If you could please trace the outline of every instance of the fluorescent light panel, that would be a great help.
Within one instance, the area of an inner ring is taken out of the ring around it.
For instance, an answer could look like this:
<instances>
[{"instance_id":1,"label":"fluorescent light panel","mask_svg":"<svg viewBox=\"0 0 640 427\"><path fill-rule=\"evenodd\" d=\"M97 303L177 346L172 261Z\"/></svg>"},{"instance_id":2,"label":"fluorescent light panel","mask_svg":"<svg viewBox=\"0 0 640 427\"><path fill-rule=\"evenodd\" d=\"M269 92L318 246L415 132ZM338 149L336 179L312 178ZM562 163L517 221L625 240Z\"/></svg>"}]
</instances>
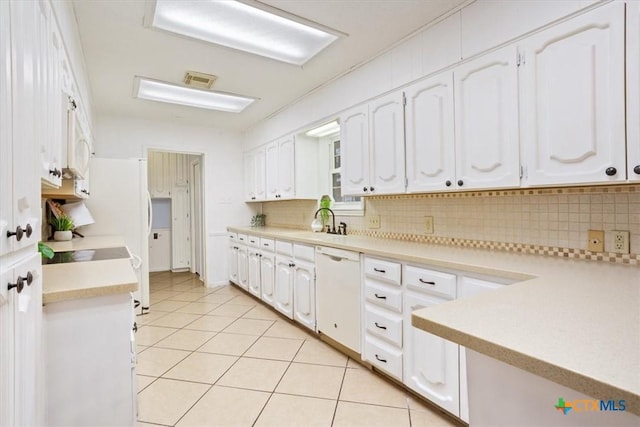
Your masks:
<instances>
[{"instance_id":1,"label":"fluorescent light panel","mask_svg":"<svg viewBox=\"0 0 640 427\"><path fill-rule=\"evenodd\" d=\"M268 5L253 6L239 1L202 0L196 1L156 0L152 16L149 23L153 27L262 56L297 65L302 65L333 42L338 39L337 32L317 25L311 26L304 23L302 19L286 14L280 10L267 11Z\"/></svg>"},{"instance_id":2,"label":"fluorescent light panel","mask_svg":"<svg viewBox=\"0 0 640 427\"><path fill-rule=\"evenodd\" d=\"M134 96L138 98L162 102L223 111L239 113L257 99L248 97L221 92L196 89L172 84L156 80L136 76L134 82Z\"/></svg>"},{"instance_id":3,"label":"fluorescent light panel","mask_svg":"<svg viewBox=\"0 0 640 427\"><path fill-rule=\"evenodd\" d=\"M316 128L310 130L306 132L306 135L312 137L318 137L318 138L330 135L339 132L340 126L337 120L324 124Z\"/></svg>"}]
</instances>

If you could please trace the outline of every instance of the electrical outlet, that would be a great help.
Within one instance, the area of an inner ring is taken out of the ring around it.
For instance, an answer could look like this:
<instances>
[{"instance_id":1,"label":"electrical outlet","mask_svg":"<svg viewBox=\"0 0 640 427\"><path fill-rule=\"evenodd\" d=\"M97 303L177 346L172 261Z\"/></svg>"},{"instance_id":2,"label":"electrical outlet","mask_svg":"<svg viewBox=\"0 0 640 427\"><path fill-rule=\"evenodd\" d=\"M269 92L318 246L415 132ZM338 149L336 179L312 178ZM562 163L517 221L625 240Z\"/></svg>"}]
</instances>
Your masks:
<instances>
[{"instance_id":1,"label":"electrical outlet","mask_svg":"<svg viewBox=\"0 0 640 427\"><path fill-rule=\"evenodd\" d=\"M630 242L629 231L612 231L613 237L613 246L612 251L616 253L625 254L630 254Z\"/></svg>"},{"instance_id":2,"label":"electrical outlet","mask_svg":"<svg viewBox=\"0 0 640 427\"><path fill-rule=\"evenodd\" d=\"M368 228L371 229L379 229L381 226L380 215L372 215L367 217Z\"/></svg>"},{"instance_id":3,"label":"electrical outlet","mask_svg":"<svg viewBox=\"0 0 640 427\"><path fill-rule=\"evenodd\" d=\"M604 231L600 230L588 230L588 250L592 252L604 252Z\"/></svg>"},{"instance_id":4,"label":"electrical outlet","mask_svg":"<svg viewBox=\"0 0 640 427\"><path fill-rule=\"evenodd\" d=\"M424 230L425 234L433 234L434 232L434 223L433 216L424 216Z\"/></svg>"}]
</instances>

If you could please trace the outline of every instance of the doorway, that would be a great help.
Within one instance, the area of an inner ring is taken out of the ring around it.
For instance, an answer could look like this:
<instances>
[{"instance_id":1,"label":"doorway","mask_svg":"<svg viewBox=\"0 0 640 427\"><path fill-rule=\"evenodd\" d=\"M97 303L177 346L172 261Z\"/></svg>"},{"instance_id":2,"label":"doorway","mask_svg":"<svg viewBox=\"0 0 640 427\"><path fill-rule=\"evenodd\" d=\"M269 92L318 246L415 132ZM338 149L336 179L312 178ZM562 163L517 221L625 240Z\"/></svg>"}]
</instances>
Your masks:
<instances>
[{"instance_id":1,"label":"doorway","mask_svg":"<svg viewBox=\"0 0 640 427\"><path fill-rule=\"evenodd\" d=\"M147 153L148 157L148 188L153 207L159 211L153 213L152 229L149 238L149 263L155 271L190 272L198 274L203 282L205 278L205 257L203 209L203 155L199 153L183 153L149 149Z\"/></svg>"}]
</instances>

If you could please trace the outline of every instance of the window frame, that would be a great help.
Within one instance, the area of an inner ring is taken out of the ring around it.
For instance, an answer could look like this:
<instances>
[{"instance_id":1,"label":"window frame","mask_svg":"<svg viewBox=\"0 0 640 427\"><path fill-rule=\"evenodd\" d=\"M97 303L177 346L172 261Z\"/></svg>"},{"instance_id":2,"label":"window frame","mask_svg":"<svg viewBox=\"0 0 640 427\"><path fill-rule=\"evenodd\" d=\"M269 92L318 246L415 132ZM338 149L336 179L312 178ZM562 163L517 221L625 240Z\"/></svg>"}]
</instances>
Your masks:
<instances>
[{"instance_id":1,"label":"window frame","mask_svg":"<svg viewBox=\"0 0 640 427\"><path fill-rule=\"evenodd\" d=\"M349 202L338 202L333 199L333 174L337 172L342 175L341 170L343 165L342 158L342 145L340 148L340 168L334 168L335 150L335 142L340 142L341 140L339 132L334 134L325 136L329 152L329 160L330 162L327 175L326 174L329 184L329 195L333 202L331 210L332 209L336 215L347 216L364 216L365 205L364 204L364 197L358 195L359 201ZM342 190L342 181L340 187Z\"/></svg>"}]
</instances>

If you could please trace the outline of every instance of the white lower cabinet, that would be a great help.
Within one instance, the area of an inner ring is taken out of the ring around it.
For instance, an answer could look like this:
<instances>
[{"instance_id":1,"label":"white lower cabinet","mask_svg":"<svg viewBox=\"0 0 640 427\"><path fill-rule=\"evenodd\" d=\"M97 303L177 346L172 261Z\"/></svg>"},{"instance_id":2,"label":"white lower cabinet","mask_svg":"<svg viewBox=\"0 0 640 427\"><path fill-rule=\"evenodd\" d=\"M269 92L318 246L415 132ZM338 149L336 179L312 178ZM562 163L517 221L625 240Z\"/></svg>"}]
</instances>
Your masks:
<instances>
[{"instance_id":1,"label":"white lower cabinet","mask_svg":"<svg viewBox=\"0 0 640 427\"><path fill-rule=\"evenodd\" d=\"M294 297L294 320L308 328L315 331L316 327L315 290L315 265L307 262L303 262L296 260L294 270L294 287L293 291Z\"/></svg>"},{"instance_id":2,"label":"white lower cabinet","mask_svg":"<svg viewBox=\"0 0 640 427\"><path fill-rule=\"evenodd\" d=\"M271 306L274 306L275 300L275 286L275 253L268 251L263 251L260 260L261 290L261 297L262 301Z\"/></svg>"},{"instance_id":3,"label":"white lower cabinet","mask_svg":"<svg viewBox=\"0 0 640 427\"><path fill-rule=\"evenodd\" d=\"M252 294L259 298L261 297L261 264L260 260L262 255L259 250L252 247L247 247L247 258L248 270L247 279L248 291Z\"/></svg>"},{"instance_id":4,"label":"white lower cabinet","mask_svg":"<svg viewBox=\"0 0 640 427\"><path fill-rule=\"evenodd\" d=\"M237 284L243 289L248 290L248 250L246 245L238 245L238 257L237 255L238 263L238 280Z\"/></svg>"},{"instance_id":5,"label":"white lower cabinet","mask_svg":"<svg viewBox=\"0 0 640 427\"><path fill-rule=\"evenodd\" d=\"M274 307L285 316L291 319L293 318L293 303L294 265L292 257L277 255L276 257L275 280L274 303Z\"/></svg>"},{"instance_id":6,"label":"white lower cabinet","mask_svg":"<svg viewBox=\"0 0 640 427\"><path fill-rule=\"evenodd\" d=\"M228 259L229 281L237 285L239 284L238 275L238 253L239 247L237 241L237 233L229 232L228 235L229 240L228 253Z\"/></svg>"}]
</instances>

